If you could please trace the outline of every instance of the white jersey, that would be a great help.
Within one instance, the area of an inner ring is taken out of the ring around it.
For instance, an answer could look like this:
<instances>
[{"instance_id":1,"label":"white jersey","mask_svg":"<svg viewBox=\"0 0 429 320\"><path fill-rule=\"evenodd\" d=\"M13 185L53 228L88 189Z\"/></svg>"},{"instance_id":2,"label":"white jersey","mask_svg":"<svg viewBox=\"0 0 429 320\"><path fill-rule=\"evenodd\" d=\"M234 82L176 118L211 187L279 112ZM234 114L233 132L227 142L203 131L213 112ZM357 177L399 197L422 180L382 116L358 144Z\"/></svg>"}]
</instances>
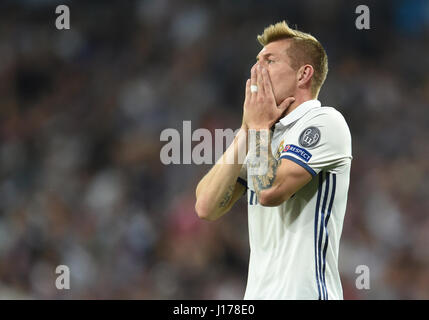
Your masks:
<instances>
[{"instance_id":1,"label":"white jersey","mask_svg":"<svg viewBox=\"0 0 429 320\"><path fill-rule=\"evenodd\" d=\"M303 103L282 119L275 125L272 141L273 155L277 158L288 159L300 165L313 175L313 179L288 200L276 207L264 207L259 204L253 186L250 173L247 178L248 188L248 216L250 255L247 286L244 299L343 299L343 295L338 266L338 252L346 206L351 164L351 135L345 119L336 109L329 107L321 107L319 100L311 100Z\"/></svg>"}]
</instances>

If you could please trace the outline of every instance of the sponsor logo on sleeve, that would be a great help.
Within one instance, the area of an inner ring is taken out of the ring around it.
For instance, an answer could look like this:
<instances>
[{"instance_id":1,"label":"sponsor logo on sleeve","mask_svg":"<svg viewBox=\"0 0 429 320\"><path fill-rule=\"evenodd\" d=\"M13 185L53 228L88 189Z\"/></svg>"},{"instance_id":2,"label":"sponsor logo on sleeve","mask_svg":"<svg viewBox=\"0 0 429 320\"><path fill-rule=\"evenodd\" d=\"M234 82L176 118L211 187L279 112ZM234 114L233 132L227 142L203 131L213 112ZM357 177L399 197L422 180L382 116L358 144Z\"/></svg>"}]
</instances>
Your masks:
<instances>
[{"instance_id":1,"label":"sponsor logo on sleeve","mask_svg":"<svg viewBox=\"0 0 429 320\"><path fill-rule=\"evenodd\" d=\"M299 139L299 143L302 147L307 148L312 148L316 146L320 140L321 134L319 129L315 127L312 126L305 129L303 131L300 135Z\"/></svg>"},{"instance_id":2,"label":"sponsor logo on sleeve","mask_svg":"<svg viewBox=\"0 0 429 320\"><path fill-rule=\"evenodd\" d=\"M283 153L291 153L296 155L300 158L306 162L307 162L311 159L312 155L311 153L304 149L292 144L287 144L283 150Z\"/></svg>"}]
</instances>

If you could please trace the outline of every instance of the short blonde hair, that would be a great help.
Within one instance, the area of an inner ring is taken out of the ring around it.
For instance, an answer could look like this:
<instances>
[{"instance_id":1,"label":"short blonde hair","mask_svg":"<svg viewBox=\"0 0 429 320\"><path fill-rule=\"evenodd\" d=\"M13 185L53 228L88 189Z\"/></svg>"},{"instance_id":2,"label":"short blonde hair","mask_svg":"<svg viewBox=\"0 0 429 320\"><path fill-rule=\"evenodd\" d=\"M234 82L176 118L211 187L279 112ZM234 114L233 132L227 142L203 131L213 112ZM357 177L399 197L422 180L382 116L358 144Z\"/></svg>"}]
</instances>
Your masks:
<instances>
[{"instance_id":1,"label":"short blonde hair","mask_svg":"<svg viewBox=\"0 0 429 320\"><path fill-rule=\"evenodd\" d=\"M328 59L325 50L317 39L311 35L289 27L285 21L284 21L271 25L265 28L263 34L257 36L257 39L263 47L272 42L283 39L291 39L292 42L286 53L289 57L291 61L291 65L296 71L300 67L306 64L312 65L314 70L313 79L311 89L313 95L317 96L326 78L328 70Z\"/></svg>"}]
</instances>

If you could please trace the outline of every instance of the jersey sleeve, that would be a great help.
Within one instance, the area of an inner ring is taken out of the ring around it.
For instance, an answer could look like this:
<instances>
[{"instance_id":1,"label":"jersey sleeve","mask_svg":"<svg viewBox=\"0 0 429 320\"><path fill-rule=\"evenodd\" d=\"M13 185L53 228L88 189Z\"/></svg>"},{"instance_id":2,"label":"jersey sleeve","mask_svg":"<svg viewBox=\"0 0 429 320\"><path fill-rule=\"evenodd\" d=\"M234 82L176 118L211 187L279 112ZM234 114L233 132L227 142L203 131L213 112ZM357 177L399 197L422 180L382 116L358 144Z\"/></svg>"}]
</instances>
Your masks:
<instances>
[{"instance_id":1,"label":"jersey sleeve","mask_svg":"<svg viewBox=\"0 0 429 320\"><path fill-rule=\"evenodd\" d=\"M341 165L348 162L352 159L351 152L351 137L349 129L345 120L339 112L333 112L318 114L298 125L292 134L290 134L284 141L285 146L280 155L280 159L288 159L298 164L307 170L312 176L316 176L320 171Z\"/></svg>"}]
</instances>

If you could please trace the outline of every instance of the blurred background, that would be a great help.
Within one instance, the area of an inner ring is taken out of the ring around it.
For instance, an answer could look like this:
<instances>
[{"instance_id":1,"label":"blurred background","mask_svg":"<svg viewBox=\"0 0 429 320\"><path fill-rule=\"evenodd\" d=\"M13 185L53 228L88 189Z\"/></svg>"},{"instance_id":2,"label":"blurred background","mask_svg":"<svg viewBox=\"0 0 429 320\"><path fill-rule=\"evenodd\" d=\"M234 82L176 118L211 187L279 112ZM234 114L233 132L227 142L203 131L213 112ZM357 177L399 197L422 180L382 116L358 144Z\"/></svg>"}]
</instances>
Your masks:
<instances>
[{"instance_id":1,"label":"blurred background","mask_svg":"<svg viewBox=\"0 0 429 320\"><path fill-rule=\"evenodd\" d=\"M0 299L242 299L246 283L249 251L246 202L243 197L228 215L215 222L199 221L194 209L196 184L212 165L163 165L160 160L160 132L167 128L176 128L181 134L183 121L192 120L192 129L236 129L240 126L245 83L260 47L255 38L269 24L284 20L319 39L328 53L330 71L319 98L323 104L335 107L343 113L351 129L353 141L353 160L348 203L340 249L339 262L345 299L429 299L429 74L429 0L364 1L286 1L191 1L173 0L99 1L4 0L0 2ZM57 290L55 268L62 264L69 266L71 273L71 290ZM70 30L57 30L55 9L61 3L70 7ZM364 3L370 8L370 30L357 30L355 8ZM370 268L370 290L358 290L355 285L359 264Z\"/></svg>"}]
</instances>

